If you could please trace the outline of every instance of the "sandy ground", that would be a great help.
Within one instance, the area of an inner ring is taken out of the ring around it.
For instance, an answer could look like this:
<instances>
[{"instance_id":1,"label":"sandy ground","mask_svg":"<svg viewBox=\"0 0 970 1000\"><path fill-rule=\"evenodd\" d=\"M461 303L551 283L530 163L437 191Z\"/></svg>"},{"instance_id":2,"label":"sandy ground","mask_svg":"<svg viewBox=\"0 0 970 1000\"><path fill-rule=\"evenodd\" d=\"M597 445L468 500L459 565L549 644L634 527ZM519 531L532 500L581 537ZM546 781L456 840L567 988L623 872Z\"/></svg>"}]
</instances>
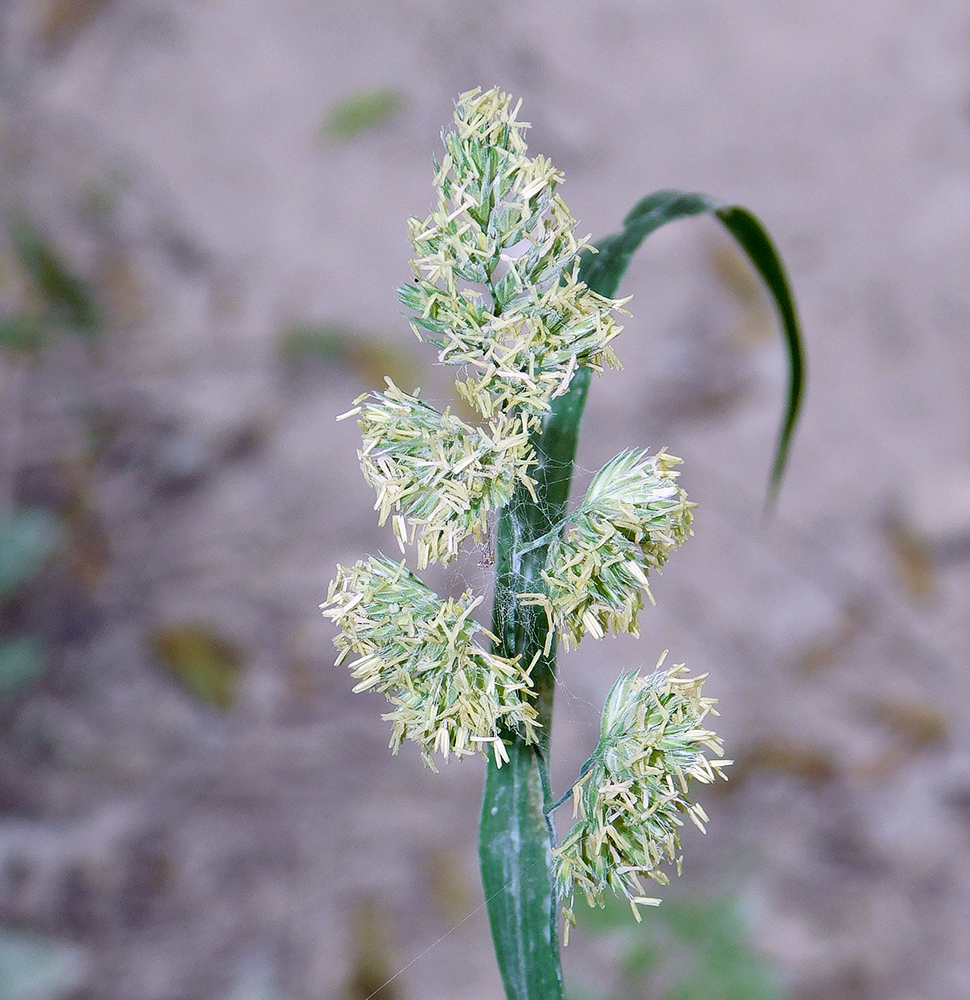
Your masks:
<instances>
[{"instance_id":1,"label":"sandy ground","mask_svg":"<svg viewBox=\"0 0 970 1000\"><path fill-rule=\"evenodd\" d=\"M765 221L789 265L805 329L811 385L777 516L766 525L760 512L785 381L784 357L767 308L715 224L696 220L659 232L629 271L633 315L617 347L626 369L594 383L579 463L586 474L623 447L665 445L685 458L683 483L699 506L694 536L658 582L640 641L591 642L563 659L553 778L563 788L595 741L598 708L618 669L652 664L663 649L709 676L729 754L739 761L730 791L707 801L710 835L687 838L683 892L735 895L793 998L954 999L970 996L970 421L970 11L958 0L662 2L314 2L251 0L8 0L0 13L3 210L24 209L99 291L112 322L93 351L66 342L33 367L1 358L3 490L36 503L83 497L96 572L54 575L38 596L34 625L55 643L49 676L1 708L0 916L75 943L84 959L72 1000L183 1000L362 997L361 967L386 977L434 943L383 995L472 1000L501 996L481 910L438 941L481 902L473 852L481 763L427 773L411 748L390 759L379 697L353 696L317 609L335 565L390 546L355 464L356 428L333 420L357 393L380 384L382 363L412 372L425 363L395 303L394 287L409 275L405 220L432 206L431 162L460 90L496 84L521 97L531 145L567 173L563 193L584 232L607 235L642 194L672 185L747 205ZM242 687L226 716L200 705L164 670L150 636L184 621L204 622L243 650ZM342 144L320 135L325 113L345 95L383 85L399 88L405 104L391 120ZM358 337L349 360L291 365L280 360L280 339L295 323L332 324ZM604 995L611 959L581 935L566 957L570 976ZM414 377L440 393L440 375ZM477 583L474 557L461 573Z\"/></svg>"}]
</instances>

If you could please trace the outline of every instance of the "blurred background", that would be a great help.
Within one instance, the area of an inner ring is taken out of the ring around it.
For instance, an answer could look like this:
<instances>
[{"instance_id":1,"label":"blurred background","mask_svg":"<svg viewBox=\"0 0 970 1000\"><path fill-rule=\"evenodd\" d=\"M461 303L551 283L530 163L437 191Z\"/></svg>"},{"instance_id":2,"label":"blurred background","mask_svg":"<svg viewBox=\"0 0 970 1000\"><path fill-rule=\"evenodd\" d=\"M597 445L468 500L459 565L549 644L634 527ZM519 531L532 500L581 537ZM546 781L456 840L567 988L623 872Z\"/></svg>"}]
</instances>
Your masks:
<instances>
[{"instance_id":1,"label":"blurred background","mask_svg":"<svg viewBox=\"0 0 970 1000\"><path fill-rule=\"evenodd\" d=\"M642 195L674 186L746 205L763 219L787 262L800 308L810 369L807 399L775 518L761 514L786 384L785 356L770 305L745 262L714 222L685 220L651 236L622 285L633 313L616 348L626 368L594 381L580 450L578 485L623 447L665 447L684 458L682 483L698 506L694 536L656 582L640 640L588 641L562 659L552 774L558 795L595 744L601 701L620 669L684 660L718 699L732 781L700 798L712 818L708 835L685 834L685 872L638 929L626 916L585 914L564 958L573 998L790 998L794 1000L945 1000L970 996L970 283L970 10L959 0L734 0L558 0L5 0L0 22L0 1000L363 1000L394 974L383 1000L501 997L478 881L474 844L483 767L478 759L428 773L412 745L390 758L380 696L351 694L348 670L333 666L332 628L317 612L336 564L394 547L356 466L357 427L334 418L386 375L444 405L450 381L401 318L394 287L409 278L406 218L432 209L432 164L459 91L497 85L521 98L531 147L566 173L563 194L585 235L607 236ZM443 591L483 585L478 553L428 579Z\"/></svg>"}]
</instances>

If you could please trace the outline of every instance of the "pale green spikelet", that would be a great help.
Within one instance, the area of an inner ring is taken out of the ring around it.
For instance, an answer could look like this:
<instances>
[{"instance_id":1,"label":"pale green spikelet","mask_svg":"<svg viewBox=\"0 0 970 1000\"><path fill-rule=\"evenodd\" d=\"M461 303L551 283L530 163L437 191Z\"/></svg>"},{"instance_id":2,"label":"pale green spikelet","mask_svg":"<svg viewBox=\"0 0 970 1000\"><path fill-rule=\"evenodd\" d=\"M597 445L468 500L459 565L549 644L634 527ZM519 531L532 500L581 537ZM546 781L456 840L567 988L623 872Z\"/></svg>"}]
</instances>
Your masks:
<instances>
[{"instance_id":1,"label":"pale green spikelet","mask_svg":"<svg viewBox=\"0 0 970 1000\"><path fill-rule=\"evenodd\" d=\"M673 862L679 872L679 831L685 814L703 831L707 817L702 807L688 798L691 778L707 784L723 774L722 769L732 762L720 759L721 743L715 733L701 726L707 714L713 711L714 700L700 695L704 677L687 678L682 664L662 672L663 656L656 672L643 678L637 670L623 675L614 684L604 706L599 742L572 789L576 823L554 851L554 878L568 928L575 923L572 907L577 889L583 893L590 906L603 904L606 889L627 896L639 921L638 905L657 905L660 900L644 895L643 877L664 885L670 881L662 866ZM709 760L704 750L712 751L718 757Z\"/></svg>"},{"instance_id":2,"label":"pale green spikelet","mask_svg":"<svg viewBox=\"0 0 970 1000\"><path fill-rule=\"evenodd\" d=\"M409 220L410 239L414 248L414 283L399 288L399 299L415 313L410 323L420 338L428 332L442 363L463 366L466 374L456 383L462 396L486 418L516 408L538 415L548 410L551 399L565 391L578 364L601 370L604 364L618 364L609 344L621 329L613 315L624 303L597 295L578 279L579 253L590 244L574 235L575 222L556 190L563 177L544 157L528 158L523 134L528 124L517 121L510 97L494 88L484 93L477 90L460 95L455 114L456 128L444 136L446 153L436 172L439 206L426 220Z\"/></svg>"},{"instance_id":3,"label":"pale green spikelet","mask_svg":"<svg viewBox=\"0 0 970 1000\"><path fill-rule=\"evenodd\" d=\"M400 562L373 556L348 568L339 566L321 611L341 628L335 640L339 663L352 653L358 656L349 666L358 682L353 691L375 690L384 693L396 709L383 717L394 723L389 747L396 753L405 737L419 743L425 762L435 770L432 752L447 760L453 754L459 758L491 745L499 765L506 755L500 729L517 730L527 742L535 741L537 724L529 672L516 660L495 655L473 641L478 632L491 641L494 637L470 616L482 599L466 591L459 599L442 600Z\"/></svg>"},{"instance_id":4,"label":"pale green spikelet","mask_svg":"<svg viewBox=\"0 0 970 1000\"><path fill-rule=\"evenodd\" d=\"M509 502L515 483L522 482L531 492L534 482L528 472L536 460L529 442L529 423L525 417L497 415L483 427L472 427L446 410L444 414L388 381L385 392L359 396L356 407L343 416L357 416L364 444L358 454L365 479L377 492L376 505L382 525L390 514L402 552L406 541L417 541L419 570L434 561L446 562L458 554L460 543L470 535L480 542L487 531L487 514Z\"/></svg>"},{"instance_id":5,"label":"pale green spikelet","mask_svg":"<svg viewBox=\"0 0 970 1000\"><path fill-rule=\"evenodd\" d=\"M605 633L638 632L638 613L642 609L644 593L652 601L648 580L649 570L662 568L670 553L690 534L693 504L687 501L686 494L675 482L679 474L673 469L681 460L662 451L652 457L637 451L621 452L595 475L579 508L569 518L571 525L550 543L544 576L550 613L568 649L588 633L600 639Z\"/></svg>"}]
</instances>

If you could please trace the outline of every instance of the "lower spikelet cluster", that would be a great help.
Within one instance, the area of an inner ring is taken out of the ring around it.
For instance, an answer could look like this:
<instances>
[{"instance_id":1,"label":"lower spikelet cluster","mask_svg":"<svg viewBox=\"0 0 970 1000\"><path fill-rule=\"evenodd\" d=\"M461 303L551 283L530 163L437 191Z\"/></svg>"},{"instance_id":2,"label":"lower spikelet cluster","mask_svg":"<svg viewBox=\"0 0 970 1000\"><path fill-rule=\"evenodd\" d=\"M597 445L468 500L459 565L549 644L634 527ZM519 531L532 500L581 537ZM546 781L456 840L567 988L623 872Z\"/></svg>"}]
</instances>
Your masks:
<instances>
[{"instance_id":1,"label":"lower spikelet cluster","mask_svg":"<svg viewBox=\"0 0 970 1000\"><path fill-rule=\"evenodd\" d=\"M679 832L685 815L703 830L707 817L702 808L688 797L690 778L709 784L730 761L720 760L721 744L715 733L701 726L705 716L713 710L714 700L700 695L704 677L688 678L682 665L663 671L642 678L637 670L621 676L610 691L603 711L600 740L573 787L574 815L579 819L554 852L554 878L564 912L566 941L570 924L574 925L573 904L576 890L583 892L589 905L603 905L605 889L626 895L639 921L638 905L657 905L660 900L644 895L643 877L665 885L670 881L662 865L674 862L679 872ZM709 761L705 749L718 755Z\"/></svg>"},{"instance_id":2,"label":"lower spikelet cluster","mask_svg":"<svg viewBox=\"0 0 970 1000\"><path fill-rule=\"evenodd\" d=\"M405 737L419 743L425 762L435 770L431 754L460 757L492 747L497 764L507 759L499 730L504 727L519 731L527 743L536 740L536 713L530 701L532 684L528 673L517 661L495 655L473 641L477 632L493 639L470 615L483 598L466 593L456 600L442 600L402 564L382 557L372 557L349 568L339 566L321 611L342 629L335 642L339 651L338 664L351 654L358 654L350 666L357 681L354 692L373 689L385 694L395 709L383 717L393 723L390 747L396 753Z\"/></svg>"}]
</instances>

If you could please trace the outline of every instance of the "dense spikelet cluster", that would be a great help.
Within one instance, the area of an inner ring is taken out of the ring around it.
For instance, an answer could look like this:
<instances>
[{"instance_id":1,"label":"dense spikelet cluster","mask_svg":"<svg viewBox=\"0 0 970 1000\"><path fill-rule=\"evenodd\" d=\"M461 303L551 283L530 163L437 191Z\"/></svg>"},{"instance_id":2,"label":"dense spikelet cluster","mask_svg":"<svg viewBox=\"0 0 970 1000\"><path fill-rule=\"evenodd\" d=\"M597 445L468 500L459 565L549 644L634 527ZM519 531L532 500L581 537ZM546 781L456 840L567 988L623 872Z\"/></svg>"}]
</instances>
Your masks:
<instances>
[{"instance_id":1,"label":"dense spikelet cluster","mask_svg":"<svg viewBox=\"0 0 970 1000\"><path fill-rule=\"evenodd\" d=\"M716 734L701 725L713 708L714 700L700 695L704 677L687 678L682 665L665 671L659 670L645 678L635 671L620 676L609 693L602 716L600 740L573 788L574 816L578 820L554 852L554 876L565 919L566 939L570 924L576 924L572 909L576 890L583 892L589 905L603 905L606 888L627 896L638 921L638 905L657 905L660 900L644 895L643 877L665 885L670 881L662 866L673 862L679 872L679 832L686 814L702 831L707 817L702 808L688 797L690 778L705 783L713 781L731 761L720 760L721 744ZM712 751L718 757L708 760L704 750Z\"/></svg>"},{"instance_id":2,"label":"dense spikelet cluster","mask_svg":"<svg viewBox=\"0 0 970 1000\"><path fill-rule=\"evenodd\" d=\"M554 397L566 391L577 367L617 364L610 343L621 329L614 316L623 304L595 294L578 278L579 254L588 244L574 235L575 222L556 190L562 178L545 157L528 158L524 136L528 124L518 121L509 96L496 89L462 94L456 105L455 128L444 136L445 156L436 166L437 209L425 220L409 219L415 281L399 289L399 298L412 312L411 325L438 348L440 362L463 367L456 388L482 419L475 427L388 382L385 391L359 397L345 417L356 417L363 436L359 457L365 478L375 491L380 523L391 520L400 547L416 546L418 568L455 558L464 539L485 540L489 513L507 505L518 485L535 497L532 475L537 459L531 440ZM535 729L528 672L521 664L488 653L470 639L477 630L493 638L469 617L480 598L442 602L401 564L373 559L349 569L340 568L323 609L343 630L336 640L340 662L353 651L357 690L382 690L394 705L392 747L396 750L404 738L417 739L429 764L432 752L460 757L490 742L499 761L505 751L498 732L504 726L533 741Z\"/></svg>"},{"instance_id":3,"label":"dense spikelet cluster","mask_svg":"<svg viewBox=\"0 0 970 1000\"><path fill-rule=\"evenodd\" d=\"M491 745L498 764L506 757L500 734L502 728L517 730L530 742L535 739L536 713L530 702L532 686L528 671L516 661L495 655L473 641L476 634L494 638L470 616L482 599L467 592L456 600L442 600L402 564L382 557L372 557L349 568L339 566L322 611L342 629L335 642L339 651L338 664L351 654L357 654L349 666L358 682L353 691L376 690L385 694L395 709L383 717L393 723L390 747L396 753L405 737L418 742L426 763L434 769L433 751L447 760L452 754L459 758Z\"/></svg>"},{"instance_id":4,"label":"dense spikelet cluster","mask_svg":"<svg viewBox=\"0 0 970 1000\"><path fill-rule=\"evenodd\" d=\"M593 478L581 506L568 518L572 523L550 545L543 577L548 587L548 606L566 647L577 644L585 633L600 638L606 633L638 632L638 613L643 607L643 594L652 601L648 579L649 570L663 567L671 551L680 545L690 533L693 504L687 501L686 493L676 485L678 459L662 451L651 457L644 452L626 451L616 456Z\"/></svg>"},{"instance_id":5,"label":"dense spikelet cluster","mask_svg":"<svg viewBox=\"0 0 970 1000\"><path fill-rule=\"evenodd\" d=\"M386 391L358 397L357 405L344 416L357 416L364 443L358 454L365 479L376 490L380 524L393 514L393 526L403 553L407 542L418 544L417 561L419 570L434 561L446 562L458 554L461 542L470 535L480 542L487 529L487 514L509 502L515 483L522 482L531 492L534 482L528 472L535 461L525 418L497 417L486 427L473 427L447 411L443 413L398 388L388 378Z\"/></svg>"},{"instance_id":6,"label":"dense spikelet cluster","mask_svg":"<svg viewBox=\"0 0 970 1000\"><path fill-rule=\"evenodd\" d=\"M426 220L409 220L415 281L399 289L399 299L415 314L410 321L416 333L438 346L440 362L464 367L465 373L457 382L458 391L485 419L514 408L539 416L548 409L550 400L566 390L578 364L598 369L617 361L609 345L621 329L613 314L623 303L599 296L578 279L579 254L589 243L574 236L575 221L556 190L563 176L543 157L528 158L524 136L528 124L518 121L509 96L495 89L484 93L473 91L460 96L455 115L456 129L444 136L446 153L435 174L440 204Z\"/></svg>"}]
</instances>

